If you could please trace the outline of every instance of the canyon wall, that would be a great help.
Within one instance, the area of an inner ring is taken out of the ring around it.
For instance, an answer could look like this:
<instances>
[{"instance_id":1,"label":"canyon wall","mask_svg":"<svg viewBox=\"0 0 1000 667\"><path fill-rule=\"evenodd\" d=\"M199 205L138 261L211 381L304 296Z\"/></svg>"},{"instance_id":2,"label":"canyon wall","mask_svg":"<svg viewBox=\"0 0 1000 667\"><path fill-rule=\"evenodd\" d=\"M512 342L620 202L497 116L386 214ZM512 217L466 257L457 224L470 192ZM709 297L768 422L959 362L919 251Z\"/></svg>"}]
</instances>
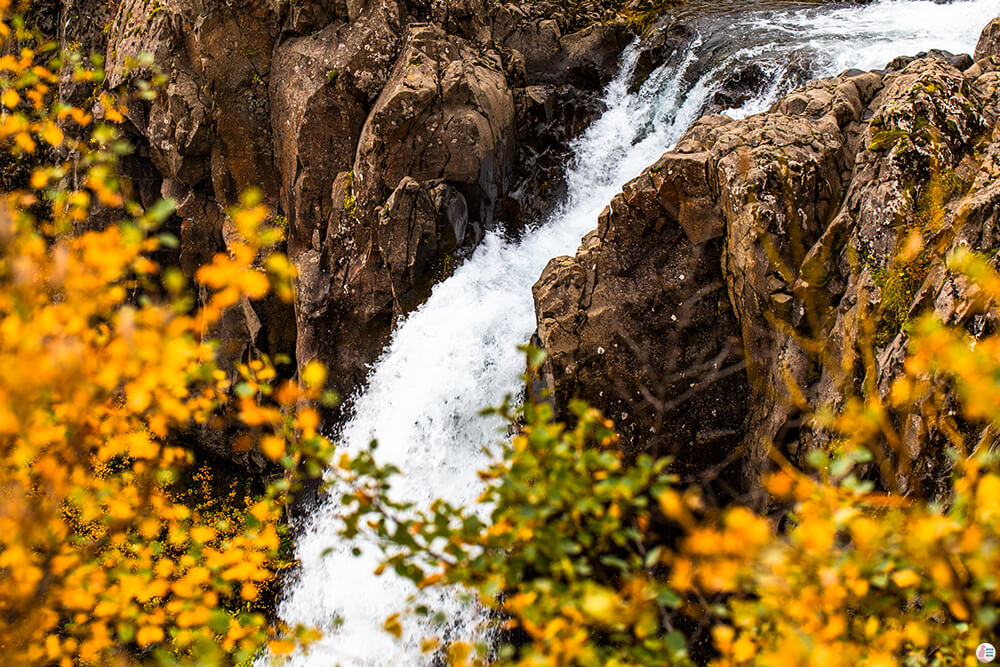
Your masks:
<instances>
[{"instance_id":1,"label":"canyon wall","mask_svg":"<svg viewBox=\"0 0 1000 667\"><path fill-rule=\"evenodd\" d=\"M105 55L108 89L127 90L137 78L161 71L169 82L154 100L134 99L127 115L127 129L137 151L123 163L125 179L147 205L163 195L179 203L169 227L181 240L176 260L188 275L238 237L225 213L247 188L259 188L275 222L287 229L287 251L298 271L295 307L274 299L242 304L226 317L219 332L225 358L235 361L260 353L288 353L301 365L315 358L329 365L334 388L346 396L358 386L387 341L395 319L415 308L487 231L502 226L513 233L542 216L558 191L569 142L601 112L600 95L634 33L616 3L506 3L489 0L338 0L230 2L211 0L67 0L38 4L35 14L56 26L63 43ZM65 99L83 99L93 91L67 79L60 90ZM629 11L633 19L644 11L640 1ZM143 54L152 55L152 65L134 62Z\"/></svg>"},{"instance_id":2,"label":"canyon wall","mask_svg":"<svg viewBox=\"0 0 1000 667\"><path fill-rule=\"evenodd\" d=\"M751 490L770 461L770 447L795 460L831 436L802 417L822 405L838 409L868 381L885 397L901 369L911 323L926 310L977 335L997 325L977 311L975 290L944 267L946 255L961 244L993 257L1000 246L1000 189L997 157L1000 153L1000 19L987 26L973 58L933 52L918 58L898 58L881 71L852 71L808 85L785 96L767 112L741 120L711 114L698 121L677 144L613 199L574 257L553 258L534 287L539 341L549 354L543 379L561 408L573 397L585 398L614 418L633 450L676 455L682 469L693 476L711 470L735 492ZM917 404L897 425L913 474L881 481L886 488L931 494L948 466L940 424Z\"/></svg>"}]
</instances>

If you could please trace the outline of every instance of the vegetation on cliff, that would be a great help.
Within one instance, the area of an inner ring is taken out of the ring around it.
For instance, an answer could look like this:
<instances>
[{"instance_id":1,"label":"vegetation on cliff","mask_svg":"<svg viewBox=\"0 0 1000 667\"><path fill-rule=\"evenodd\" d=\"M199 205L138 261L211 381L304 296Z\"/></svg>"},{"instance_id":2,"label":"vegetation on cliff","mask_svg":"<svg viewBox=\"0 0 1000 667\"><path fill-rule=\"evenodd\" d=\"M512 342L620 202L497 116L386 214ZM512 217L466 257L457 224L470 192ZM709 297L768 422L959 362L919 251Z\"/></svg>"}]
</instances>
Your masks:
<instances>
[{"instance_id":1,"label":"vegetation on cliff","mask_svg":"<svg viewBox=\"0 0 1000 667\"><path fill-rule=\"evenodd\" d=\"M1000 462L992 445L1000 419L1000 333L977 339L929 314L916 323L905 371L885 398L871 388L836 411L817 405L807 419L837 435L827 447L811 451L809 468L799 469L774 451L775 471L762 480L766 495L721 507L708 501L698 486L684 487L669 472L669 460L642 456L626 466L613 423L582 403L574 405L575 427L553 421L549 405L530 402L517 411L501 408L518 432L481 475L487 486L476 507L462 508L436 502L428 513L406 514L407 507L386 498L397 470L377 467L369 454L339 464L358 475L358 494L348 506L350 527L363 519L381 535L388 552L385 564L421 587L469 586L502 629L502 648L457 641L446 648L459 664L656 665L660 664L767 665L970 665L977 644L990 639L999 619L995 572L1000 565ZM985 425L985 432L950 429L951 484L945 497L934 501L880 491L872 473L889 465L895 475L913 463L902 445L894 413L924 399L941 402L934 417L943 428L959 423ZM985 306L994 312L1000 302L1000 274L981 257L959 252L950 267L981 288ZM961 398L956 410L945 405L944 396L953 387ZM399 627L395 616L387 620L388 632ZM426 648L438 649L439 638L430 637ZM408 613L430 613L419 606Z\"/></svg>"},{"instance_id":2,"label":"vegetation on cliff","mask_svg":"<svg viewBox=\"0 0 1000 667\"><path fill-rule=\"evenodd\" d=\"M424 589L460 587L488 611L493 643L443 634L424 638L424 650L451 664L616 665L712 663L718 665L967 665L975 646L1000 627L1000 463L994 450L1000 421L1000 331L912 311L911 305L935 258L949 279L964 283L963 303L988 323L1000 320L1000 280L994 256L927 242L945 219L945 203L968 190L961 179L935 171L913 206L917 232L900 237L872 282L882 293L878 308L860 312L850 354L821 347L818 357L840 361L856 391L818 404L787 374L787 396L811 431L829 436L804 445L795 461L765 442L767 469L752 495L733 494L724 504L679 477L675 460L638 452L599 411L576 400L562 422L545 396L497 409L514 435L496 447L478 504L460 508L441 501L421 511L389 495L398 470L378 463L376 450L336 458L327 476L331 491L341 494L345 541L373 531L385 549L384 565ZM220 338L225 318L270 298L292 301L296 269L281 251L289 227L251 190L225 212L226 251L206 257L188 279L178 265L177 238L167 226L175 204L165 199L143 205L119 166L133 151L120 127L132 100L154 98L162 79L129 78L117 95L104 91L101 59L83 60L46 43L12 15L0 24L7 48L0 57L0 124L5 190L0 203L0 650L10 665L245 664L267 652L277 660L317 636L314 629L280 627L273 614L275 574L290 564L284 511L303 476L317 477L334 453L320 430L319 406L332 402L324 367L259 353L231 356ZM947 467L944 486L923 494L899 488L925 453L910 450L905 431L916 404ZM721 235L705 188L687 199L700 205L676 230L700 245ZM235 472L202 446L205 431L222 433L232 453L260 463L259 479ZM905 352L891 383L879 386L877 350L905 333ZM86 105L70 105L56 93L61 76L87 90ZM343 178L339 198L351 219L359 216L353 176ZM893 151L904 136L891 129L867 143L872 152ZM537 380L545 354L528 349L528 373ZM703 176L707 153L676 159ZM415 183L398 192L422 202L431 196ZM400 634L400 615L385 619L386 632ZM435 615L435 608L416 606L399 614ZM645 195L636 184L625 197L631 205ZM787 336L803 346L815 343L794 331Z\"/></svg>"},{"instance_id":3,"label":"vegetation on cliff","mask_svg":"<svg viewBox=\"0 0 1000 667\"><path fill-rule=\"evenodd\" d=\"M0 609L0 652L6 665L107 665L137 663L227 664L247 660L278 635L269 627L275 571L285 564L283 509L298 469L318 470L328 453L312 403L322 399L325 371L307 367L302 384L278 379L277 360L261 357L228 363L220 359L214 332L223 313L243 301L272 292L290 298L290 268L283 256L270 251L281 233L265 220L267 211L249 194L228 214L241 239L200 269L191 285L176 267L159 263L177 240L161 228L174 206L166 199L144 208L129 195L128 183L117 178L117 161L131 150L119 131L126 99L101 92L100 61L82 62L37 39L15 15L0 22L7 49L0 61L2 115L0 141L11 162L33 164L23 188L5 192L0 203ZM224 419L237 425L233 448L260 456L275 474L266 485L226 478L226 467L206 462L204 451L190 448L185 434L199 427L218 429ZM64 103L53 93L60 74L90 86L95 94L87 110ZM137 81L132 94L151 95L154 82Z\"/></svg>"}]
</instances>

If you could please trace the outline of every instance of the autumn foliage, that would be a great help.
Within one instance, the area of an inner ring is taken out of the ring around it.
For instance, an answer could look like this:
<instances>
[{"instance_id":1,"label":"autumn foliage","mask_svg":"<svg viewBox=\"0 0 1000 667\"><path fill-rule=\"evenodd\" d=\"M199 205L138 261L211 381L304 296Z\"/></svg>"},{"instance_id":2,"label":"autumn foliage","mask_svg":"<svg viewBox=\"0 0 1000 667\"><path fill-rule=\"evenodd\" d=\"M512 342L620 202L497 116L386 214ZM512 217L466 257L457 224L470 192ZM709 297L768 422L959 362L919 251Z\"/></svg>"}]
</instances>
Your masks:
<instances>
[{"instance_id":1,"label":"autumn foliage","mask_svg":"<svg viewBox=\"0 0 1000 667\"><path fill-rule=\"evenodd\" d=\"M130 97L155 95L159 79L133 77L123 91L104 91L102 66L46 44L1 2L0 132L7 183L24 176L0 201L0 654L4 665L245 664L267 652L278 659L314 635L275 626L262 597L288 559L284 506L301 470L317 474L332 456L314 404L327 399L324 368L310 363L293 380L281 379L281 359L221 360L214 331L226 309L271 293L291 300L294 269L280 251L283 231L252 192L228 212L237 239L189 278L161 258L178 241L162 230L174 207L168 200L145 207L133 200L116 164L130 149L120 128ZM342 501L342 540L373 533L386 550L383 566L424 589L461 589L483 610L488 630L478 638L429 635L423 649L453 664L636 665L707 663L718 665L975 665L973 648L1000 628L1000 478L994 446L1000 422L1000 332L976 336L927 316L912 324L905 370L886 394L869 386L839 406L802 406L814 426L832 435L798 470L776 452L765 501L712 508L697 487L681 488L666 459L624 460L612 422L584 404L573 405L573 425L561 424L545 402L498 409L515 435L497 446L493 463L481 473L485 491L475 506L417 508L389 495L397 469L379 465L374 450L338 458L327 477ZM906 465L894 418L916 404L940 425L952 470L946 494L911 498L874 483ZM257 488L220 478L187 437L195 428L237 423L234 450L259 452L274 474ZM978 308L997 314L1000 280L991 259L960 251L949 266L977 289ZM94 86L88 109L63 104L55 90L62 75ZM421 605L386 619L386 631L399 636L402 616L435 614Z\"/></svg>"},{"instance_id":2,"label":"autumn foliage","mask_svg":"<svg viewBox=\"0 0 1000 667\"><path fill-rule=\"evenodd\" d=\"M4 665L173 663L226 664L247 660L279 636L253 604L279 567L284 499L304 461L325 458L326 441L317 435L318 415L308 404L320 396L325 375L317 366L305 373L312 387L278 380L274 360L259 357L228 365L218 363L212 333L220 315L239 300L260 298L271 290L290 299L291 266L274 248L282 232L267 222L269 212L250 193L230 214L241 238L189 280L176 268L157 264L157 252L177 241L159 230L174 206L167 200L145 209L130 198L115 169L118 157L130 150L119 128L129 95L154 95L156 82L134 79L130 89L114 95L102 91L100 61L87 62L45 44L13 16L0 24L6 50L0 60L0 141L10 164L31 165L29 180L0 199L0 510L0 654ZM242 448L257 448L280 474L266 489L242 494L221 511L198 488L201 473L183 435L197 425L213 425L225 415L243 422ZM55 89L60 74L94 84L93 106L85 110L60 103Z\"/></svg>"},{"instance_id":3,"label":"autumn foliage","mask_svg":"<svg viewBox=\"0 0 1000 667\"><path fill-rule=\"evenodd\" d=\"M500 409L518 433L497 452L496 462L481 474L487 487L475 507L455 507L440 501L421 511L387 497L397 471L376 465L372 452L340 460L339 467L357 477L361 493L345 507L347 537L364 524L381 537L386 549L385 565L422 587L471 589L494 631L447 642L453 664L576 665L646 665L708 663L719 667L741 665L975 665L975 646L992 638L1000 621L997 573L1000 569L1000 476L993 444L1000 421L997 380L1000 375L1000 333L972 334L926 315L914 324L905 370L885 395L867 390L838 409L818 405L809 419L832 435L827 445L811 451L808 469L797 469L775 451L775 471L761 482L770 498L763 504L711 507L698 487L682 488L669 473L669 461L644 457L624 466L612 423L584 405L575 405L575 428L556 422L548 405L529 402L516 411ZM896 461L892 473L908 467L892 415L923 404L951 436L944 446L952 460L949 492L937 498L879 491L880 458ZM1000 276L985 258L963 250L951 257L949 267L972 285L981 309L995 312L1000 299ZM387 631L399 633L400 616L387 620ZM425 646L438 651L441 637L429 637ZM408 613L428 613L416 605Z\"/></svg>"}]
</instances>

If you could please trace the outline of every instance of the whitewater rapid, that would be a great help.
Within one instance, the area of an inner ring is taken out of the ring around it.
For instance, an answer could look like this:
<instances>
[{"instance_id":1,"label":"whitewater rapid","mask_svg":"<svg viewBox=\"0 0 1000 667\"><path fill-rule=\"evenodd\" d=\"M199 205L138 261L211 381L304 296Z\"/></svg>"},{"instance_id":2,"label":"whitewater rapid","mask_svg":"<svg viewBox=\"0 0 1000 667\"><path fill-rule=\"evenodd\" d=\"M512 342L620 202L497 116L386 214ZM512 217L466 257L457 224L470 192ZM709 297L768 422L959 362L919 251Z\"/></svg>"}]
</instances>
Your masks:
<instances>
[{"instance_id":1,"label":"whitewater rapid","mask_svg":"<svg viewBox=\"0 0 1000 667\"><path fill-rule=\"evenodd\" d=\"M607 110L573 145L566 197L546 222L514 242L497 233L488 234L470 258L435 289L428 301L399 324L388 347L371 370L366 389L353 401L351 415L338 434L340 451L355 452L377 438L377 460L395 464L406 473L394 485L394 497L425 505L438 496L457 504L473 501L482 489L475 472L486 464L482 446L500 439L498 420L477 416L480 409L520 392L524 358L516 347L528 341L536 325L530 289L551 257L574 253L581 237L595 226L598 214L622 186L672 146L702 111L727 75L744 64L759 63L769 80L753 98L730 114L739 117L764 110L797 81L789 63L805 63L809 79L833 75L849 68L876 69L896 56L937 48L959 53L972 51L981 28L1000 11L1000 0L965 0L942 5L930 1L886 0L863 6L783 4L762 9L736 9L741 3L706 3L701 16L694 0L689 21L697 33L684 52L651 75L637 94L627 93L627 83L637 55L633 47L623 54L621 68L603 95ZM337 500L320 503L300 528L295 550L301 569L285 588L278 613L287 623L312 625L327 633L323 639L291 657L293 666L368 665L421 665L431 661L418 650L421 637L443 634L482 637L480 611L456 595L445 595L433 601L455 617L447 630L407 619L401 641L381 630L386 616L405 609L416 588L391 573L375 576L379 552L367 546L357 558L337 537Z\"/></svg>"}]
</instances>

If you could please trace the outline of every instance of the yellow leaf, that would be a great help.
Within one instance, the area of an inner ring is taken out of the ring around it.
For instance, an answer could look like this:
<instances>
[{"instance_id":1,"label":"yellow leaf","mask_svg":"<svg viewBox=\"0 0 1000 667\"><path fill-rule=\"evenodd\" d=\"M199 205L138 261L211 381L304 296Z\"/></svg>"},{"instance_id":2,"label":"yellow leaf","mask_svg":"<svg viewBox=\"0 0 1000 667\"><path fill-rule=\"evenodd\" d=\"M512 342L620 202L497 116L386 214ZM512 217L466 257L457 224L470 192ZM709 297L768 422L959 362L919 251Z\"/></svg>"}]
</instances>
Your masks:
<instances>
[{"instance_id":1,"label":"yellow leaf","mask_svg":"<svg viewBox=\"0 0 1000 667\"><path fill-rule=\"evenodd\" d=\"M735 634L734 627L723 625L719 625L712 628L711 633L717 649L722 653L726 653L730 650Z\"/></svg>"},{"instance_id":2,"label":"yellow leaf","mask_svg":"<svg viewBox=\"0 0 1000 667\"><path fill-rule=\"evenodd\" d=\"M384 630L398 639L401 638L403 629L398 612L388 617L384 623L383 628Z\"/></svg>"},{"instance_id":3,"label":"yellow leaf","mask_svg":"<svg viewBox=\"0 0 1000 667\"><path fill-rule=\"evenodd\" d=\"M35 152L36 144L32 138L31 135L26 132L20 132L15 135L15 142L25 151L29 153Z\"/></svg>"},{"instance_id":4,"label":"yellow leaf","mask_svg":"<svg viewBox=\"0 0 1000 667\"><path fill-rule=\"evenodd\" d=\"M300 429L308 435L312 435L315 431L319 423L319 416L315 409L310 408L306 408L298 412L298 425Z\"/></svg>"},{"instance_id":5,"label":"yellow leaf","mask_svg":"<svg viewBox=\"0 0 1000 667\"><path fill-rule=\"evenodd\" d=\"M249 579L258 579L262 578L262 570L253 564L247 561L242 561L228 568L222 572L222 577L228 581L233 581Z\"/></svg>"},{"instance_id":6,"label":"yellow leaf","mask_svg":"<svg viewBox=\"0 0 1000 667\"><path fill-rule=\"evenodd\" d=\"M611 624L618 620L618 613L621 600L614 591L596 584L588 585L581 606L582 610L590 617L602 623Z\"/></svg>"},{"instance_id":7,"label":"yellow leaf","mask_svg":"<svg viewBox=\"0 0 1000 667\"><path fill-rule=\"evenodd\" d=\"M752 639L748 636L744 634L734 643L732 653L734 659L738 662L745 662L750 660L756 653L756 647Z\"/></svg>"},{"instance_id":8,"label":"yellow leaf","mask_svg":"<svg viewBox=\"0 0 1000 667\"><path fill-rule=\"evenodd\" d=\"M64 133L58 126L51 122L48 122L42 126L40 133L43 139L52 146L57 146L61 145L64 139Z\"/></svg>"},{"instance_id":9,"label":"yellow leaf","mask_svg":"<svg viewBox=\"0 0 1000 667\"><path fill-rule=\"evenodd\" d=\"M685 513L685 509L682 502L680 494L676 491L672 489L667 489L659 495L658 500L660 508L664 515L675 520Z\"/></svg>"},{"instance_id":10,"label":"yellow leaf","mask_svg":"<svg viewBox=\"0 0 1000 667\"><path fill-rule=\"evenodd\" d=\"M981 479L978 485L976 493L976 501L979 514L985 519L995 515L1000 509L1000 476L993 474L988 474Z\"/></svg>"},{"instance_id":11,"label":"yellow leaf","mask_svg":"<svg viewBox=\"0 0 1000 667\"><path fill-rule=\"evenodd\" d=\"M436 573L426 577L418 583L419 588L425 588L433 585L443 580L444 576L442 573Z\"/></svg>"},{"instance_id":12,"label":"yellow leaf","mask_svg":"<svg viewBox=\"0 0 1000 667\"><path fill-rule=\"evenodd\" d=\"M35 170L30 177L30 184L33 189L39 189L45 187L50 179L45 170Z\"/></svg>"},{"instance_id":13,"label":"yellow leaf","mask_svg":"<svg viewBox=\"0 0 1000 667\"><path fill-rule=\"evenodd\" d=\"M12 109L20 103L20 97L14 89L8 88L0 96L0 102L9 109Z\"/></svg>"},{"instance_id":14,"label":"yellow leaf","mask_svg":"<svg viewBox=\"0 0 1000 667\"><path fill-rule=\"evenodd\" d=\"M311 388L320 388L325 385L327 377L327 370L323 364L315 360L307 363L301 373L302 382L307 386Z\"/></svg>"},{"instance_id":15,"label":"yellow leaf","mask_svg":"<svg viewBox=\"0 0 1000 667\"><path fill-rule=\"evenodd\" d=\"M784 471L780 471L767 478L766 485L769 492L777 498L784 499L790 496L793 490L794 484L794 480L791 475Z\"/></svg>"},{"instance_id":16,"label":"yellow leaf","mask_svg":"<svg viewBox=\"0 0 1000 667\"><path fill-rule=\"evenodd\" d=\"M961 602L957 600L952 600L948 605L951 612L958 620L967 620L969 617L969 612L967 607Z\"/></svg>"},{"instance_id":17,"label":"yellow leaf","mask_svg":"<svg viewBox=\"0 0 1000 667\"><path fill-rule=\"evenodd\" d=\"M893 582L900 588L906 588L914 586L920 583L921 579L918 574L911 569L904 569L893 573L892 578Z\"/></svg>"},{"instance_id":18,"label":"yellow leaf","mask_svg":"<svg viewBox=\"0 0 1000 667\"><path fill-rule=\"evenodd\" d=\"M285 453L286 444L283 438L272 435L266 435L261 438L260 445L261 451L270 459L275 461L281 458Z\"/></svg>"},{"instance_id":19,"label":"yellow leaf","mask_svg":"<svg viewBox=\"0 0 1000 667\"><path fill-rule=\"evenodd\" d=\"M145 433L139 432L133 432L124 437L127 444L127 451L133 457L139 459L147 459L155 457L159 450L158 445L150 440Z\"/></svg>"},{"instance_id":20,"label":"yellow leaf","mask_svg":"<svg viewBox=\"0 0 1000 667\"><path fill-rule=\"evenodd\" d=\"M810 552L817 554L826 554L833 545L836 529L832 522L824 519L810 518L803 521L795 531L804 547Z\"/></svg>"},{"instance_id":21,"label":"yellow leaf","mask_svg":"<svg viewBox=\"0 0 1000 667\"><path fill-rule=\"evenodd\" d=\"M899 664L892 655L882 652L871 654L863 663L863 667L894 667Z\"/></svg>"},{"instance_id":22,"label":"yellow leaf","mask_svg":"<svg viewBox=\"0 0 1000 667\"><path fill-rule=\"evenodd\" d=\"M190 533L192 541L202 543L206 543L213 539L217 535L217 531L213 528L201 525L200 526L196 526L191 529Z\"/></svg>"},{"instance_id":23,"label":"yellow leaf","mask_svg":"<svg viewBox=\"0 0 1000 667\"><path fill-rule=\"evenodd\" d=\"M867 547L871 544L873 537L878 533L878 524L874 521L866 517L860 517L851 521L850 528L851 535L856 545L863 549Z\"/></svg>"},{"instance_id":24,"label":"yellow leaf","mask_svg":"<svg viewBox=\"0 0 1000 667\"><path fill-rule=\"evenodd\" d=\"M448 646L448 663L453 666L462 666L469 664L469 657L472 651L472 645L467 642L455 642Z\"/></svg>"},{"instance_id":25,"label":"yellow leaf","mask_svg":"<svg viewBox=\"0 0 1000 667\"><path fill-rule=\"evenodd\" d=\"M143 647L163 640L164 636L163 630L159 627L155 626L144 626L137 631L136 640L139 645Z\"/></svg>"},{"instance_id":26,"label":"yellow leaf","mask_svg":"<svg viewBox=\"0 0 1000 667\"><path fill-rule=\"evenodd\" d=\"M280 656L288 655L294 651L295 647L295 643L287 640L273 640L268 643L268 648L273 655Z\"/></svg>"},{"instance_id":27,"label":"yellow leaf","mask_svg":"<svg viewBox=\"0 0 1000 667\"><path fill-rule=\"evenodd\" d=\"M250 582L245 582L241 587L240 593L242 598L249 601L257 598L258 594L258 590L257 586Z\"/></svg>"},{"instance_id":28,"label":"yellow leaf","mask_svg":"<svg viewBox=\"0 0 1000 667\"><path fill-rule=\"evenodd\" d=\"M910 642L919 647L924 647L928 645L929 639L927 632L921 624L916 622L911 622L906 624L905 629L905 636Z\"/></svg>"}]
</instances>

